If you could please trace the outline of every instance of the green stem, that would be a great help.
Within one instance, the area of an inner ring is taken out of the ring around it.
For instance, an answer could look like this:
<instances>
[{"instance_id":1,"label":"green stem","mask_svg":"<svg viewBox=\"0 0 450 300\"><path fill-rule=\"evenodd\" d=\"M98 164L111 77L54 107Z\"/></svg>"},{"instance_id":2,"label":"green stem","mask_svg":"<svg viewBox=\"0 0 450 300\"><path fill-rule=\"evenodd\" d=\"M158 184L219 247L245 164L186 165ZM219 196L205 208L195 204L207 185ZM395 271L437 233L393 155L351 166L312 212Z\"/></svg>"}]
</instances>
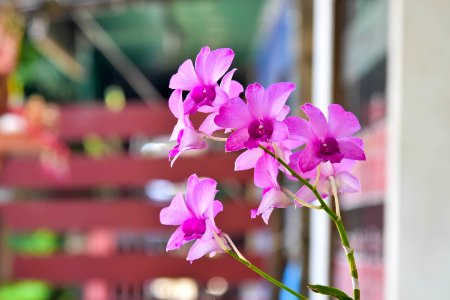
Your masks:
<instances>
[{"instance_id":1,"label":"green stem","mask_svg":"<svg viewBox=\"0 0 450 300\"><path fill-rule=\"evenodd\" d=\"M282 289L283 289L302 300L308 300L308 298L303 295L298 293L274 278L255 266L248 261L241 258L231 250L228 250L227 253L235 259L245 265L259 275L275 285Z\"/></svg>"},{"instance_id":2,"label":"green stem","mask_svg":"<svg viewBox=\"0 0 450 300\"><path fill-rule=\"evenodd\" d=\"M267 153L273 157L282 165L297 179L311 190L317 198L321 205L321 207L329 216L335 224L337 228L341 241L342 245L344 248L349 266L352 279L353 291L354 300L360 300L360 292L358 280L358 273L354 257L354 250L351 248L346 231L341 218L329 207L323 199L320 194L314 186L301 176L294 170L284 161L262 145L258 146Z\"/></svg>"}]
</instances>

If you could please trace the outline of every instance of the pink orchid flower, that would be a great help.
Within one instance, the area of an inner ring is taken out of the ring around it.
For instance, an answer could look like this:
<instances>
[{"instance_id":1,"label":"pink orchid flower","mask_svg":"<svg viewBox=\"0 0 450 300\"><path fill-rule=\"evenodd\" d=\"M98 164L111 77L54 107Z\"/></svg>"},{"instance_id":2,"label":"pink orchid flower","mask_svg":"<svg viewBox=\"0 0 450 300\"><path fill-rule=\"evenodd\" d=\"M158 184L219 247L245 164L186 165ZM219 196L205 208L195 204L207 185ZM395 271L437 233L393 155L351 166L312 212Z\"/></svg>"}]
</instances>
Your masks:
<instances>
[{"instance_id":1,"label":"pink orchid flower","mask_svg":"<svg viewBox=\"0 0 450 300\"><path fill-rule=\"evenodd\" d=\"M188 59L180 66L177 73L172 76L169 86L172 89L177 90L190 91L184 103L184 114L190 114L194 113L201 108L207 106L218 106L222 105L223 97L217 97L218 81L225 73L229 68L234 57L234 52L229 48L222 48L211 51L208 46L202 48L196 58L195 65L195 69L192 60ZM237 82L232 82L232 90L236 86ZM234 70L230 72L234 73Z\"/></svg>"},{"instance_id":2,"label":"pink orchid flower","mask_svg":"<svg viewBox=\"0 0 450 300\"><path fill-rule=\"evenodd\" d=\"M349 172L357 161L344 159L339 163L335 164L329 163L331 162L320 163L320 175L317 184L317 189L323 198L333 194L333 192L330 177L333 176L335 181L338 194L351 193L355 193L360 192L360 183L358 179ZM296 197L306 202L311 202L317 199L313 192L305 186L303 186L296 192ZM317 175L317 168L304 174L305 178L310 178L314 182ZM295 206L301 206L297 201Z\"/></svg>"},{"instance_id":3,"label":"pink orchid flower","mask_svg":"<svg viewBox=\"0 0 450 300\"><path fill-rule=\"evenodd\" d=\"M199 131L200 131L208 135L212 135L212 133L223 128L217 125L214 120L219 113L220 107L228 103L230 98L231 99L238 97L243 92L243 88L241 84L231 79L237 69L233 69L225 75L222 79L219 87L216 87L216 100L214 104L219 106L204 106L199 108L200 112L210 113L199 127Z\"/></svg>"},{"instance_id":4,"label":"pink orchid flower","mask_svg":"<svg viewBox=\"0 0 450 300\"><path fill-rule=\"evenodd\" d=\"M303 119L296 117L289 117L285 121L289 129L290 136L305 142L306 146L299 156L298 162L300 170L304 172L310 171L322 162L339 163L343 158L354 160L365 160L365 155L362 147L363 141L359 138L351 136L361 128L358 120L353 113L345 111L340 105L336 104L329 105L328 110L329 115L328 122L321 110L309 103L302 106L302 109L309 118L309 122Z\"/></svg>"},{"instance_id":5,"label":"pink orchid flower","mask_svg":"<svg viewBox=\"0 0 450 300\"><path fill-rule=\"evenodd\" d=\"M189 115L185 115L181 90L175 90L171 95L169 99L169 107L172 113L178 120L171 135L170 139L171 141L176 140L177 144L169 153L169 161L171 161L171 167L176 160L184 151L196 149L202 149L208 147L202 135L196 131L189 119Z\"/></svg>"},{"instance_id":6,"label":"pink orchid flower","mask_svg":"<svg viewBox=\"0 0 450 300\"><path fill-rule=\"evenodd\" d=\"M275 208L285 208L292 205L292 201L283 193L277 179L279 171L279 164L273 157L265 153L256 161L255 168L255 175L254 177L255 185L264 189L261 202L258 208L251 211L251 217L254 218L261 215L267 225L271 214Z\"/></svg>"},{"instance_id":7,"label":"pink orchid flower","mask_svg":"<svg viewBox=\"0 0 450 300\"><path fill-rule=\"evenodd\" d=\"M189 176L185 199L180 192L173 198L171 204L167 207L162 209L160 213L160 222L164 225L174 225L178 227L169 239L166 249L166 251L177 249L189 241L196 240L188 253L187 260L192 261L200 258L208 253L212 256L222 251L213 234L220 236L221 232L216 226L214 220L217 214L224 209L220 201L214 199L217 192L216 187L218 183L214 180L209 178L199 179L196 174Z\"/></svg>"},{"instance_id":8,"label":"pink orchid flower","mask_svg":"<svg viewBox=\"0 0 450 300\"><path fill-rule=\"evenodd\" d=\"M236 151L245 148L252 149L258 147L259 144L265 142L279 142L288 138L288 127L282 122L289 112L289 107L284 104L295 87L294 83L284 82L271 85L266 90L258 83L254 83L248 86L245 92L247 104L240 98L230 99L229 103L221 107L218 114L215 118L215 123L222 128L230 128L237 129L228 137L225 147L227 151Z\"/></svg>"}]
</instances>

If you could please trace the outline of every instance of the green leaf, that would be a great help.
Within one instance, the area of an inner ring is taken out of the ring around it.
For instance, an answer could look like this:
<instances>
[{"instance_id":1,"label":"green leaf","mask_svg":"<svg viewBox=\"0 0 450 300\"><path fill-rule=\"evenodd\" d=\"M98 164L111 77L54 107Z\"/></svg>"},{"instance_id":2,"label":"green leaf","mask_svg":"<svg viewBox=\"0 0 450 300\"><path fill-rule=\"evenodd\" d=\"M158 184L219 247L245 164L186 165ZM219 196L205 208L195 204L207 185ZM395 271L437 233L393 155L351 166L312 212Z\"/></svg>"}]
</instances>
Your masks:
<instances>
[{"instance_id":1,"label":"green leaf","mask_svg":"<svg viewBox=\"0 0 450 300\"><path fill-rule=\"evenodd\" d=\"M319 285L307 285L313 292L321 294L328 295L340 300L351 300L353 299L344 292L336 288L327 286Z\"/></svg>"}]
</instances>

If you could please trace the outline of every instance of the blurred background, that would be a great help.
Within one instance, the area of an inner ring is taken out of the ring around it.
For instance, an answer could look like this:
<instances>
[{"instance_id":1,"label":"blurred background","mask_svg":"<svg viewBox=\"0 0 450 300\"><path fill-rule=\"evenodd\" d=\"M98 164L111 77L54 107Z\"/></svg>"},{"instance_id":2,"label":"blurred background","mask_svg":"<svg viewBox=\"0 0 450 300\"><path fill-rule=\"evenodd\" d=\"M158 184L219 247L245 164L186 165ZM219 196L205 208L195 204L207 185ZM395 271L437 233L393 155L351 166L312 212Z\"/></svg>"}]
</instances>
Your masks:
<instances>
[{"instance_id":1,"label":"blurred background","mask_svg":"<svg viewBox=\"0 0 450 300\"><path fill-rule=\"evenodd\" d=\"M250 209L257 207L262 192L253 185L252 172L233 172L235 155L223 153L223 145L211 144L208 150L184 154L171 169L167 160L168 138L176 121L167 108L170 78L185 59L194 58L202 46L233 48L235 79L245 85L257 81L265 86L278 81L294 81L298 87L289 101L292 114L300 114L300 104L311 101L322 108L335 101L359 116L368 161L356 165L354 172L361 182L363 192L341 198L342 216L356 254L363 299L444 299L450 277L450 219L447 215L450 205L441 199L448 166L450 115L450 42L450 5L447 1L365 0L169 0L0 0L0 300L94 300L293 299L226 256L195 261L192 265L185 260L188 247L167 254L164 249L173 229L159 225L159 212L177 192L185 190L184 182L191 173L214 178L219 182L219 198L226 206L215 222L229 234L248 259L296 290L307 294L306 283L331 284L351 293L351 284L347 263L336 230L318 214L305 209L275 211L268 227L259 219L250 220ZM310 299L325 299L314 294Z\"/></svg>"}]
</instances>

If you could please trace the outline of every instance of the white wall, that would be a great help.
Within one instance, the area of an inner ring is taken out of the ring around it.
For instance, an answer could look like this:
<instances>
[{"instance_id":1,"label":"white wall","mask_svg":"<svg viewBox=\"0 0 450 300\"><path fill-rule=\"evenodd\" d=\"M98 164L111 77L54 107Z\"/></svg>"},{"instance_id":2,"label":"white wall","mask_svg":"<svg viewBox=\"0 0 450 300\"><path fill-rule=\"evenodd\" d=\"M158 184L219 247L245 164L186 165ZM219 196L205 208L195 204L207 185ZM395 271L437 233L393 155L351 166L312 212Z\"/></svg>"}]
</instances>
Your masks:
<instances>
[{"instance_id":1,"label":"white wall","mask_svg":"<svg viewBox=\"0 0 450 300\"><path fill-rule=\"evenodd\" d=\"M429 299L438 300L450 299L450 197L448 192L450 185L450 1L440 0L390 0L389 4L390 22L389 26L388 89L389 146L388 153L388 195L385 206L386 210L386 247L386 284L385 299Z\"/></svg>"}]
</instances>

